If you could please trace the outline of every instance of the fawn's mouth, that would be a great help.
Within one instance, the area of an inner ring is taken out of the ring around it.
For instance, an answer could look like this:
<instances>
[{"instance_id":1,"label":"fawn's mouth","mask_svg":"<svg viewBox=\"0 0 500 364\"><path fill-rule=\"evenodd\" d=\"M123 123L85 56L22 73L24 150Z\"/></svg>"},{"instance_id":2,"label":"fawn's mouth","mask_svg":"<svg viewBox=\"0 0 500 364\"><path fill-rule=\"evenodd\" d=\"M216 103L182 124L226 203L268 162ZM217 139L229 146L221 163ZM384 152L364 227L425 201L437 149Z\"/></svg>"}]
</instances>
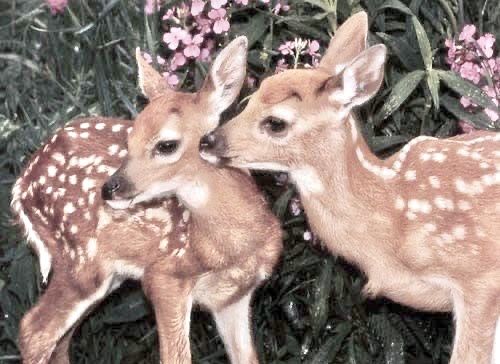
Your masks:
<instances>
[{"instance_id":1,"label":"fawn's mouth","mask_svg":"<svg viewBox=\"0 0 500 364\"><path fill-rule=\"evenodd\" d=\"M133 206L134 204L134 200L133 198L131 199L111 200L105 200L106 203L113 209L117 210L121 210L129 208Z\"/></svg>"}]
</instances>

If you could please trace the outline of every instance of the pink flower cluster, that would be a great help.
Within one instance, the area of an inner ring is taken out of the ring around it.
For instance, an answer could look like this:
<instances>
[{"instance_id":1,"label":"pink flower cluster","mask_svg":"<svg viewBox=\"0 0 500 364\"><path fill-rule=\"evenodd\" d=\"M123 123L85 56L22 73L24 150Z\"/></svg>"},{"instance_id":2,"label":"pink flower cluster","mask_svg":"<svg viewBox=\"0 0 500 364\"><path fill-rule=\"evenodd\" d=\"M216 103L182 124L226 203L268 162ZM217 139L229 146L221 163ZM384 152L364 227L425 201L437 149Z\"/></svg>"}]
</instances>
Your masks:
<instances>
[{"instance_id":1,"label":"pink flower cluster","mask_svg":"<svg viewBox=\"0 0 500 364\"><path fill-rule=\"evenodd\" d=\"M479 36L474 25L465 25L457 40L453 39L446 39L445 44L448 49L446 61L451 67L451 69L457 73L463 78L470 81L483 89L497 107L500 101L500 56L494 56L495 52L494 47L495 43L495 39L493 35L489 33ZM499 118L498 110L489 109L485 109L484 113L489 117L492 122L497 122ZM471 110L477 107L471 100L466 97L462 97L460 102L466 109ZM464 130L469 128L462 123Z\"/></svg>"},{"instance_id":2,"label":"pink flower cluster","mask_svg":"<svg viewBox=\"0 0 500 364\"><path fill-rule=\"evenodd\" d=\"M283 71L291 66L295 69L300 64L307 68L316 67L319 62L320 55L318 52L320 48L320 45L318 41L308 39L304 40L297 38L293 41L287 41L283 43L278 47L278 51L281 56L276 65L275 72L278 73Z\"/></svg>"},{"instance_id":3,"label":"pink flower cluster","mask_svg":"<svg viewBox=\"0 0 500 364\"><path fill-rule=\"evenodd\" d=\"M50 9L52 15L53 14L54 15L59 13L63 13L66 8L68 4L68 0L46 0L47 3Z\"/></svg>"}]
</instances>

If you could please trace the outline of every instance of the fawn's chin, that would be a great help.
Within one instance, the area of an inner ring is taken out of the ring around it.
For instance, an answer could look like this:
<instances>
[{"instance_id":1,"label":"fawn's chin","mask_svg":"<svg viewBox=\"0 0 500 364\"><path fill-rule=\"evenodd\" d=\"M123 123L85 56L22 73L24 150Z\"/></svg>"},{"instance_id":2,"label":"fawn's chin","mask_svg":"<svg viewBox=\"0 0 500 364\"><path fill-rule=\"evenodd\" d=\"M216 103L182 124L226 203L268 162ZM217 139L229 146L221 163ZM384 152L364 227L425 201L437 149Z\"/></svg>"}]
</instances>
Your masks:
<instances>
[{"instance_id":1,"label":"fawn's chin","mask_svg":"<svg viewBox=\"0 0 500 364\"><path fill-rule=\"evenodd\" d=\"M132 206L133 206L133 199L129 199L123 200L125 199L121 200L108 200L104 201L113 209L120 210L126 209Z\"/></svg>"}]
</instances>

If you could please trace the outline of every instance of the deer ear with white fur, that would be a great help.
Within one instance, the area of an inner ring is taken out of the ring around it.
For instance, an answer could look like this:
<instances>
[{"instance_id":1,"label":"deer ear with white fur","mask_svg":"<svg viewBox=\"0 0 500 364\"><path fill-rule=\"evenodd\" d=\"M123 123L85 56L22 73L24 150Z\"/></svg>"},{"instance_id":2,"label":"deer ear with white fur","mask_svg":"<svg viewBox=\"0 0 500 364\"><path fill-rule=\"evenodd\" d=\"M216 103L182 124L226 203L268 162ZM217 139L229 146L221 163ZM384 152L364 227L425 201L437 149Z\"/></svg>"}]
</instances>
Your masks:
<instances>
[{"instance_id":1,"label":"deer ear with white fur","mask_svg":"<svg viewBox=\"0 0 500 364\"><path fill-rule=\"evenodd\" d=\"M386 57L386 47L381 44L371 47L363 52L357 57L345 68L340 76L340 80L341 86L335 88L329 97L330 101L339 103L350 109L351 108L363 104L376 94L382 84L384 73L384 68Z\"/></svg>"},{"instance_id":2,"label":"deer ear with white fur","mask_svg":"<svg viewBox=\"0 0 500 364\"><path fill-rule=\"evenodd\" d=\"M366 49L368 30L368 18L366 12L361 11L357 13L346 20L337 30L334 36L331 40L325 55L322 58L319 66L334 75L338 74L357 56Z\"/></svg>"},{"instance_id":3,"label":"deer ear with white fur","mask_svg":"<svg viewBox=\"0 0 500 364\"><path fill-rule=\"evenodd\" d=\"M158 72L149 64L145 61L143 57L139 48L136 48L136 59L138 67L138 83L140 88L142 92L148 99L152 99L160 95L169 93L173 92L168 86L166 81L159 72Z\"/></svg>"},{"instance_id":4,"label":"deer ear with white fur","mask_svg":"<svg viewBox=\"0 0 500 364\"><path fill-rule=\"evenodd\" d=\"M237 98L245 80L246 72L247 54L248 42L246 37L240 36L229 43L220 53L213 62L210 72L206 80L202 91L210 93L211 103L215 108L214 112L219 115L230 106Z\"/></svg>"}]
</instances>

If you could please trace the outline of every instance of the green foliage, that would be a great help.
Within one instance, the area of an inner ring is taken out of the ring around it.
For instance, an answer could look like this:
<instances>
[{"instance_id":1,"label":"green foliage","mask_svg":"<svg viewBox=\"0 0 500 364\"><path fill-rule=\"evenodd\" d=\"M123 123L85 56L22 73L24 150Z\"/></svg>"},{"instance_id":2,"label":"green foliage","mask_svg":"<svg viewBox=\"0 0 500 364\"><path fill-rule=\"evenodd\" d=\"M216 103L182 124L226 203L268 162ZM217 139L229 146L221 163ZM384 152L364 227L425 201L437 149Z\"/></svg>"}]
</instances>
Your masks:
<instances>
[{"instance_id":1,"label":"green foliage","mask_svg":"<svg viewBox=\"0 0 500 364\"><path fill-rule=\"evenodd\" d=\"M16 340L19 319L35 302L42 289L36 260L11 222L9 210L10 189L25 160L54 129L79 115L100 114L133 118L139 110L133 51L137 45L154 53L160 41L160 28L156 16L145 16L140 1L72 0L64 15L52 16L42 1L17 0L0 3L0 343L0 362L19 362ZM499 34L500 7L496 1L426 0L291 0L291 11L277 16L261 5L233 12L231 35L244 34L250 38L249 73L259 78L273 71L277 45L298 36L318 39L325 47L333 31L351 14L363 8L370 13L371 42L384 42L390 50L383 90L360 111L370 143L376 152L387 154L411 138L421 134L448 136L456 132L458 117L483 128L493 127L483 114L467 114L458 102L458 95L468 95L477 105L488 106L489 102L479 90L448 71L443 59L443 43L465 20L479 24L481 30ZM286 230L286 249L282 263L274 276L258 291L254 303L254 329L259 352L264 363L347 363L438 364L447 362L451 343L450 316L417 313L383 300L367 301L361 295L362 275L340 259L330 256L319 246L303 241L303 232L307 229L304 216L291 216L287 207L294 189L278 187L269 176L259 174L258 179ZM137 286L131 283L107 299L78 330L72 346L72 358L75 363L158 363L156 331L151 309ZM195 311L191 339L195 363L226 363L225 352L214 325L207 314ZM188 89L199 86L208 66L200 64L183 78L183 86Z\"/></svg>"}]
</instances>

